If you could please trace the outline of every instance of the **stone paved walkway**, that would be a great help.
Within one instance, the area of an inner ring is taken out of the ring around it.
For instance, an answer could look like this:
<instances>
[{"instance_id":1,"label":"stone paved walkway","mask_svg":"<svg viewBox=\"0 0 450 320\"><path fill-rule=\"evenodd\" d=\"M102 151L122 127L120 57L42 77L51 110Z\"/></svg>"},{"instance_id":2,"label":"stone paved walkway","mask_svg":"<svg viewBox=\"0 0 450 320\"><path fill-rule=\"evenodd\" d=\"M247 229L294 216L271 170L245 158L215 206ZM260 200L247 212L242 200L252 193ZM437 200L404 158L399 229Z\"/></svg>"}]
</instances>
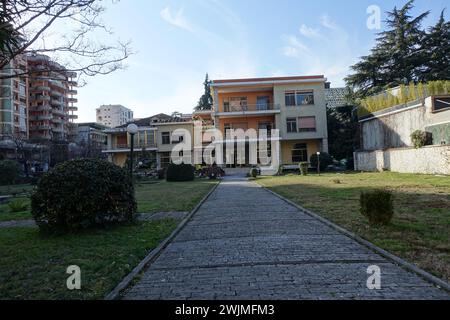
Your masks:
<instances>
[{"instance_id":1,"label":"stone paved walkway","mask_svg":"<svg viewBox=\"0 0 450 320\"><path fill-rule=\"evenodd\" d=\"M227 179L222 182L181 231L143 275L139 282L125 293L124 299L450 299L448 292L437 288L416 275L399 267L351 239L301 211L253 183L240 179ZM367 290L367 267L374 264L381 268L381 290Z\"/></svg>"}]
</instances>

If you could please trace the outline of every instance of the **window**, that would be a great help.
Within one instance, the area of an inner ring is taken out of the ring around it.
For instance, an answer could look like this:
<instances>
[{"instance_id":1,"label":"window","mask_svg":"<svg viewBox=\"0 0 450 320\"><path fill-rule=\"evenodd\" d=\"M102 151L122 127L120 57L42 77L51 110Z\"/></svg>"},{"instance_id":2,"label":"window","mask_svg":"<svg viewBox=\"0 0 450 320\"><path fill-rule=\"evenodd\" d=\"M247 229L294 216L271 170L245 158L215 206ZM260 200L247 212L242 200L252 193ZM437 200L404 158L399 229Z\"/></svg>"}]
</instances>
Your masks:
<instances>
[{"instance_id":1,"label":"window","mask_svg":"<svg viewBox=\"0 0 450 320\"><path fill-rule=\"evenodd\" d=\"M297 106L302 105L310 105L314 104L314 96L313 91L297 91L296 94L296 104Z\"/></svg>"},{"instance_id":2,"label":"window","mask_svg":"<svg viewBox=\"0 0 450 320\"><path fill-rule=\"evenodd\" d=\"M243 111L247 110L247 97L231 97L229 103L229 111Z\"/></svg>"},{"instance_id":3,"label":"window","mask_svg":"<svg viewBox=\"0 0 450 320\"><path fill-rule=\"evenodd\" d=\"M292 133L297 132L297 119L295 118L287 118L287 131L288 133Z\"/></svg>"},{"instance_id":4,"label":"window","mask_svg":"<svg viewBox=\"0 0 450 320\"><path fill-rule=\"evenodd\" d=\"M298 143L293 146L292 153L292 162L295 163L304 162L308 161L307 152L307 145L304 143Z\"/></svg>"},{"instance_id":5,"label":"window","mask_svg":"<svg viewBox=\"0 0 450 320\"><path fill-rule=\"evenodd\" d=\"M161 134L162 140L162 144L170 144L170 132L162 132Z\"/></svg>"},{"instance_id":6,"label":"window","mask_svg":"<svg viewBox=\"0 0 450 320\"><path fill-rule=\"evenodd\" d=\"M169 152L163 152L161 153L160 154L160 164L161 168L166 168L168 167L170 163L171 153Z\"/></svg>"},{"instance_id":7,"label":"window","mask_svg":"<svg viewBox=\"0 0 450 320\"><path fill-rule=\"evenodd\" d=\"M288 106L294 106L296 105L295 100L295 92L293 91L288 91L286 92L285 93L285 105Z\"/></svg>"},{"instance_id":8,"label":"window","mask_svg":"<svg viewBox=\"0 0 450 320\"><path fill-rule=\"evenodd\" d=\"M285 105L288 106L296 106L309 105L313 105L314 103L314 94L312 90L307 90L309 91L286 91L285 94Z\"/></svg>"},{"instance_id":9,"label":"window","mask_svg":"<svg viewBox=\"0 0 450 320\"><path fill-rule=\"evenodd\" d=\"M178 136L178 139L174 139L172 140L172 144L175 144L183 142L184 138L184 136Z\"/></svg>"},{"instance_id":10,"label":"window","mask_svg":"<svg viewBox=\"0 0 450 320\"><path fill-rule=\"evenodd\" d=\"M268 110L269 108L269 96L258 96L257 99L257 110Z\"/></svg>"},{"instance_id":11,"label":"window","mask_svg":"<svg viewBox=\"0 0 450 320\"><path fill-rule=\"evenodd\" d=\"M311 117L299 117L299 132L312 132L316 131L316 121L314 116L309 116Z\"/></svg>"},{"instance_id":12,"label":"window","mask_svg":"<svg viewBox=\"0 0 450 320\"><path fill-rule=\"evenodd\" d=\"M150 130L146 131L146 133L147 145L150 146L154 145L155 143L154 131L153 130Z\"/></svg>"}]
</instances>

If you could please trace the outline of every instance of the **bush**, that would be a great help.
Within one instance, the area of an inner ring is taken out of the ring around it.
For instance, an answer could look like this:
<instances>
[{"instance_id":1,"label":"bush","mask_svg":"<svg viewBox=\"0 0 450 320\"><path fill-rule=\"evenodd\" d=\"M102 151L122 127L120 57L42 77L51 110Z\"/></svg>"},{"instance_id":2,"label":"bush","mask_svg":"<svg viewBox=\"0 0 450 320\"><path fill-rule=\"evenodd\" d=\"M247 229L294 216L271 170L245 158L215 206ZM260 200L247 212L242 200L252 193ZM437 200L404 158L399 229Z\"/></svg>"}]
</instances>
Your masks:
<instances>
[{"instance_id":1,"label":"bush","mask_svg":"<svg viewBox=\"0 0 450 320\"><path fill-rule=\"evenodd\" d=\"M393 216L393 196L391 192L386 190L374 190L376 191L362 192L360 196L360 210L361 214L365 216L369 221L370 225L384 225L388 224L391 220Z\"/></svg>"},{"instance_id":2,"label":"bush","mask_svg":"<svg viewBox=\"0 0 450 320\"><path fill-rule=\"evenodd\" d=\"M306 176L308 172L308 168L309 164L308 162L300 162L299 165L300 174Z\"/></svg>"},{"instance_id":3,"label":"bush","mask_svg":"<svg viewBox=\"0 0 450 320\"><path fill-rule=\"evenodd\" d=\"M135 201L133 184L126 170L104 160L92 159L81 159L68 161L58 165L54 169L43 175L38 184L36 190L31 197L31 204L32 214L41 231L48 233L74 231L94 227L103 227L107 225L132 221L137 206Z\"/></svg>"},{"instance_id":4,"label":"bush","mask_svg":"<svg viewBox=\"0 0 450 320\"><path fill-rule=\"evenodd\" d=\"M216 179L224 176L225 175L225 171L221 168L217 166L210 166L203 169L201 174L202 176L206 176L210 179Z\"/></svg>"},{"instance_id":5,"label":"bush","mask_svg":"<svg viewBox=\"0 0 450 320\"><path fill-rule=\"evenodd\" d=\"M431 133L419 130L415 130L411 135L411 140L413 144L416 149L420 148L426 145L428 145L432 143L432 138Z\"/></svg>"},{"instance_id":6,"label":"bush","mask_svg":"<svg viewBox=\"0 0 450 320\"><path fill-rule=\"evenodd\" d=\"M20 168L19 164L15 161L9 160L1 160L0 163L0 185L5 185L14 184L19 177L20 173Z\"/></svg>"},{"instance_id":7,"label":"bush","mask_svg":"<svg viewBox=\"0 0 450 320\"><path fill-rule=\"evenodd\" d=\"M158 170L157 171L157 175L158 179L160 179L161 180L166 178L166 170L167 172L166 168L162 168Z\"/></svg>"},{"instance_id":8,"label":"bush","mask_svg":"<svg viewBox=\"0 0 450 320\"><path fill-rule=\"evenodd\" d=\"M167 169L166 178L167 181L190 181L194 180L195 174L194 175L195 169L192 165L183 163L178 165L176 164L171 163Z\"/></svg>"},{"instance_id":9,"label":"bush","mask_svg":"<svg viewBox=\"0 0 450 320\"><path fill-rule=\"evenodd\" d=\"M28 205L25 199L16 199L8 203L8 205L10 212L15 213L25 211L28 209Z\"/></svg>"},{"instance_id":10,"label":"bush","mask_svg":"<svg viewBox=\"0 0 450 320\"><path fill-rule=\"evenodd\" d=\"M324 171L327 167L333 163L332 157L327 153L323 152L324 153L320 153L320 171ZM310 160L311 166L317 168L318 161L318 157L317 154L313 153L315 154L311 155Z\"/></svg>"}]
</instances>

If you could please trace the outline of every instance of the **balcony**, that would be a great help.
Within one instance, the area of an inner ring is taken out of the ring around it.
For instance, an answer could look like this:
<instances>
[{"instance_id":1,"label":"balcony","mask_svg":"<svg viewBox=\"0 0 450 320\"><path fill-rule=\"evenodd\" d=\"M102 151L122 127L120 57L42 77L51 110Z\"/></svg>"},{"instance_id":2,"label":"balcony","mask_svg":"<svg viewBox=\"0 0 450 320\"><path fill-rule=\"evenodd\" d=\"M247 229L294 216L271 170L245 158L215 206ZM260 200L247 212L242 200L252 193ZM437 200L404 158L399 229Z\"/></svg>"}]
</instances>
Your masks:
<instances>
[{"instance_id":1,"label":"balcony","mask_svg":"<svg viewBox=\"0 0 450 320\"><path fill-rule=\"evenodd\" d=\"M78 107L74 106L68 106L67 110L68 108L68 111L78 111Z\"/></svg>"},{"instance_id":2,"label":"balcony","mask_svg":"<svg viewBox=\"0 0 450 320\"><path fill-rule=\"evenodd\" d=\"M217 112L216 115L221 116L229 116L233 117L233 116L237 117L242 116L249 116L253 115L257 116L262 115L275 114L280 113L280 108L279 104L269 103L259 103L257 104L239 104L235 105L231 104L223 104L223 112Z\"/></svg>"},{"instance_id":3,"label":"balcony","mask_svg":"<svg viewBox=\"0 0 450 320\"><path fill-rule=\"evenodd\" d=\"M77 103L78 101L78 99L76 98L69 98L66 100L70 103Z\"/></svg>"},{"instance_id":4,"label":"balcony","mask_svg":"<svg viewBox=\"0 0 450 320\"><path fill-rule=\"evenodd\" d=\"M65 132L64 127L60 126L61 127L53 127L52 130L54 132L60 133L64 133Z\"/></svg>"},{"instance_id":5,"label":"balcony","mask_svg":"<svg viewBox=\"0 0 450 320\"><path fill-rule=\"evenodd\" d=\"M61 101L56 99L52 99L51 102L52 105L60 106L64 103Z\"/></svg>"},{"instance_id":6,"label":"balcony","mask_svg":"<svg viewBox=\"0 0 450 320\"><path fill-rule=\"evenodd\" d=\"M64 119L58 118L52 118L52 122L58 124L62 124L66 122Z\"/></svg>"},{"instance_id":7,"label":"balcony","mask_svg":"<svg viewBox=\"0 0 450 320\"><path fill-rule=\"evenodd\" d=\"M39 102L46 101L50 101L50 96L42 95L36 95L34 99L34 100Z\"/></svg>"},{"instance_id":8,"label":"balcony","mask_svg":"<svg viewBox=\"0 0 450 320\"><path fill-rule=\"evenodd\" d=\"M30 115L29 119L32 121L38 121L51 120L52 118L52 116L50 115Z\"/></svg>"},{"instance_id":9,"label":"balcony","mask_svg":"<svg viewBox=\"0 0 450 320\"><path fill-rule=\"evenodd\" d=\"M49 125L38 125L34 126L30 126L30 130L33 131L50 130L51 128L51 126Z\"/></svg>"},{"instance_id":10,"label":"balcony","mask_svg":"<svg viewBox=\"0 0 450 320\"><path fill-rule=\"evenodd\" d=\"M51 107L48 105L41 105L39 106L30 106L30 111L46 111L51 110Z\"/></svg>"},{"instance_id":11,"label":"balcony","mask_svg":"<svg viewBox=\"0 0 450 320\"><path fill-rule=\"evenodd\" d=\"M50 87L48 86L42 85L38 85L33 87L32 88L32 92L39 92L46 91L50 91Z\"/></svg>"},{"instance_id":12,"label":"balcony","mask_svg":"<svg viewBox=\"0 0 450 320\"><path fill-rule=\"evenodd\" d=\"M62 110L57 109L53 109L52 112L55 116L56 115L65 116L66 114L66 112Z\"/></svg>"}]
</instances>

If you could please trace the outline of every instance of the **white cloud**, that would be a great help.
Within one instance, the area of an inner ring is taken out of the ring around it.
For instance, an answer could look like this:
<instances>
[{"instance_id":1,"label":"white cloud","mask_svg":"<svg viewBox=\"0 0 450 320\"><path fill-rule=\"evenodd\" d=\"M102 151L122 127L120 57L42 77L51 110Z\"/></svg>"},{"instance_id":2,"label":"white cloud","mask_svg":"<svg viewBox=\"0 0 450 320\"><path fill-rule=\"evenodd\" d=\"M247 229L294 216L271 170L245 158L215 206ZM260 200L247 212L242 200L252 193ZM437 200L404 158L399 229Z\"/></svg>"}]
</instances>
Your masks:
<instances>
[{"instance_id":1,"label":"white cloud","mask_svg":"<svg viewBox=\"0 0 450 320\"><path fill-rule=\"evenodd\" d=\"M284 35L283 37L287 45L282 48L282 51L285 56L292 57L298 57L303 54L308 53L309 51L308 47L301 42L296 36L292 35Z\"/></svg>"},{"instance_id":2,"label":"white cloud","mask_svg":"<svg viewBox=\"0 0 450 320\"><path fill-rule=\"evenodd\" d=\"M160 11L160 14L161 18L170 24L188 31L193 32L193 28L183 15L183 8L181 8L173 15L169 7L166 7Z\"/></svg>"},{"instance_id":3,"label":"white cloud","mask_svg":"<svg viewBox=\"0 0 450 320\"><path fill-rule=\"evenodd\" d=\"M310 38L316 38L320 36L320 34L318 30L307 26L304 24L302 24L299 29L299 32L304 36Z\"/></svg>"},{"instance_id":4,"label":"white cloud","mask_svg":"<svg viewBox=\"0 0 450 320\"><path fill-rule=\"evenodd\" d=\"M314 29L302 24L299 30L300 34L308 38L308 47L294 36L282 36L285 45L280 49L283 55L292 59L296 64L295 69L300 69L302 74L323 74L331 81L334 86L340 86L345 84L343 80L349 72L349 67L357 61L358 53L359 48L355 48L352 39L347 31L339 25L334 22L326 13L320 17L319 22L322 28L327 28L326 32L320 29Z\"/></svg>"},{"instance_id":5,"label":"white cloud","mask_svg":"<svg viewBox=\"0 0 450 320\"><path fill-rule=\"evenodd\" d=\"M338 27L331 19L328 14L323 14L320 18L320 23L325 27L332 30L337 30L338 28Z\"/></svg>"}]
</instances>

